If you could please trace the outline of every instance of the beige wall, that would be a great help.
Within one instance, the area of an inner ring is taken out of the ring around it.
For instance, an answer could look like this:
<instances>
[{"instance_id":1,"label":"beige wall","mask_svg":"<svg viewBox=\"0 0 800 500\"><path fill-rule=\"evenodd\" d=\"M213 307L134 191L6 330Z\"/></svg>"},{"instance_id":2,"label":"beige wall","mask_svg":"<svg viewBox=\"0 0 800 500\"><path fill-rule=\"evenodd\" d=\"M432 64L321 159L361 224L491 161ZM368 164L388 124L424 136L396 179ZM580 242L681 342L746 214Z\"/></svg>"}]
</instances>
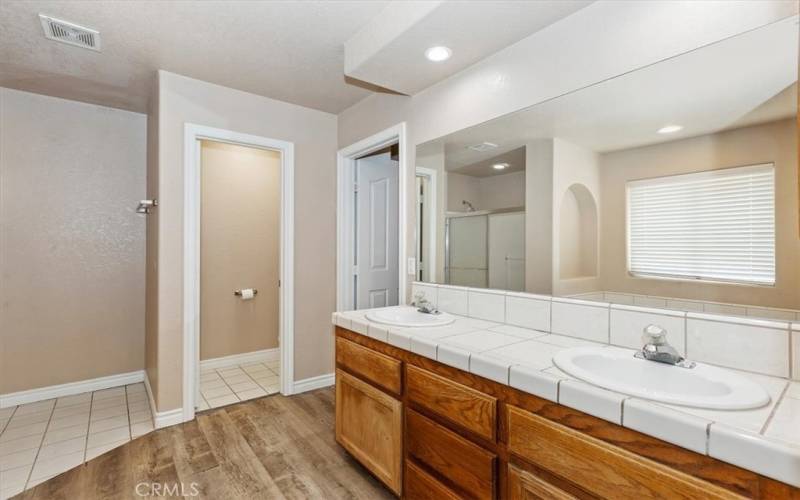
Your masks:
<instances>
[{"instance_id":1,"label":"beige wall","mask_svg":"<svg viewBox=\"0 0 800 500\"><path fill-rule=\"evenodd\" d=\"M156 207L146 219L146 262L145 281L146 285L145 300L145 370L155 400L158 400L158 293L158 268L159 218L160 210ZM158 83L157 72L153 79L147 119L147 199L159 200L158 126L159 118Z\"/></svg>"},{"instance_id":2,"label":"beige wall","mask_svg":"<svg viewBox=\"0 0 800 500\"><path fill-rule=\"evenodd\" d=\"M544 139L529 142L526 146L526 175L525 190L526 194L525 207L526 216L525 271L525 291L533 293L552 294L553 231L553 139Z\"/></svg>"},{"instance_id":3,"label":"beige wall","mask_svg":"<svg viewBox=\"0 0 800 500\"><path fill-rule=\"evenodd\" d=\"M481 204L480 200L481 196L480 191L480 178L449 172L447 174L447 205L446 210L453 212L466 212L468 207L462 203L466 200L478 210L484 209Z\"/></svg>"},{"instance_id":4,"label":"beige wall","mask_svg":"<svg viewBox=\"0 0 800 500\"><path fill-rule=\"evenodd\" d=\"M146 146L146 115L5 89L0 89L0 270L0 347L0 394L139 370L144 367L144 299L145 219L134 213L138 200L145 196Z\"/></svg>"},{"instance_id":5,"label":"beige wall","mask_svg":"<svg viewBox=\"0 0 800 500\"><path fill-rule=\"evenodd\" d=\"M335 308L336 196L336 153L337 123L334 115L161 71L159 75L159 181L160 203L159 245L157 371L158 411L166 411L182 406L183 298L183 155L184 123L192 123L293 142L295 149L295 267L294 379L299 380L333 372L333 338L331 334L330 315Z\"/></svg>"},{"instance_id":6,"label":"beige wall","mask_svg":"<svg viewBox=\"0 0 800 500\"><path fill-rule=\"evenodd\" d=\"M553 141L553 268L553 295L569 295L597 290L599 285L599 280L597 275L598 241L601 237L597 222L600 216L597 212L602 205L600 183L600 171L598 167L598 156L594 151L556 137ZM579 215L581 227L566 228L567 233L571 229L578 233L578 243L562 237L561 228L562 222L569 224L569 219L562 219L562 210L565 198L573 197L572 187L577 193L585 195L581 198L585 207L595 205L595 213ZM578 263L580 277L562 275L561 258L568 260L575 259ZM572 243L562 251L561 243ZM595 233L594 239L588 233Z\"/></svg>"},{"instance_id":7,"label":"beige wall","mask_svg":"<svg viewBox=\"0 0 800 500\"><path fill-rule=\"evenodd\" d=\"M280 209L281 189L281 157L279 152L209 141L201 141L201 264L200 359L204 360L278 347L279 319ZM252 300L245 300L234 295L234 289L253 288L259 292Z\"/></svg>"},{"instance_id":8,"label":"beige wall","mask_svg":"<svg viewBox=\"0 0 800 500\"><path fill-rule=\"evenodd\" d=\"M602 184L601 225L601 288L605 290L714 301L791 308L800 308L800 242L797 231L798 222L797 134L794 118L781 121L682 140L601 155ZM746 286L637 278L628 275L626 267L625 210L625 182L631 180L731 167L757 164L774 162L776 177L776 260L777 282L775 287Z\"/></svg>"}]
</instances>

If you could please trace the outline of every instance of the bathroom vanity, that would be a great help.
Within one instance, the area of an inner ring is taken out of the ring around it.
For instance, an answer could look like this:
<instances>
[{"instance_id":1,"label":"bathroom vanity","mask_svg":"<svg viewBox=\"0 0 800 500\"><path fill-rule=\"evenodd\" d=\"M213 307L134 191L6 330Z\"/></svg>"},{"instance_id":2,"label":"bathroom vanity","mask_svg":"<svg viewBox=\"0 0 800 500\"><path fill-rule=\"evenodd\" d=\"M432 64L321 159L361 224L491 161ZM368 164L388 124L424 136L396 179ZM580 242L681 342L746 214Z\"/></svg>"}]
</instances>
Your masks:
<instances>
[{"instance_id":1,"label":"bathroom vanity","mask_svg":"<svg viewBox=\"0 0 800 500\"><path fill-rule=\"evenodd\" d=\"M539 395L470 372L469 363L460 370L457 356L446 364L435 359L458 349L431 351L432 355L422 355L391 344L402 344L403 333L391 334L391 327L373 323L356 312L334 314L336 351L336 441L397 495L406 498L560 498L800 498L800 489L753 472L555 402L543 385Z\"/></svg>"}]
</instances>

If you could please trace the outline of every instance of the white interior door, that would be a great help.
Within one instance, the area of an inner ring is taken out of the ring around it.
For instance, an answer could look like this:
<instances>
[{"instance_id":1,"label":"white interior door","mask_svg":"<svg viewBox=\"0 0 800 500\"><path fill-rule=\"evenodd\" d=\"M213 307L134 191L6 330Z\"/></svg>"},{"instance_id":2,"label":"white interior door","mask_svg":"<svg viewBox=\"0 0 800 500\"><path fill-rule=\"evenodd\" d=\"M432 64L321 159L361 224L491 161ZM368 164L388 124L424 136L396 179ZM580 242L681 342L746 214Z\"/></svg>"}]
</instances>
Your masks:
<instances>
[{"instance_id":1,"label":"white interior door","mask_svg":"<svg viewBox=\"0 0 800 500\"><path fill-rule=\"evenodd\" d=\"M399 296L398 227L398 205L399 201L398 184L399 165L386 153L359 159L356 163L356 246L356 278L355 309L362 309L397 305Z\"/></svg>"}]
</instances>

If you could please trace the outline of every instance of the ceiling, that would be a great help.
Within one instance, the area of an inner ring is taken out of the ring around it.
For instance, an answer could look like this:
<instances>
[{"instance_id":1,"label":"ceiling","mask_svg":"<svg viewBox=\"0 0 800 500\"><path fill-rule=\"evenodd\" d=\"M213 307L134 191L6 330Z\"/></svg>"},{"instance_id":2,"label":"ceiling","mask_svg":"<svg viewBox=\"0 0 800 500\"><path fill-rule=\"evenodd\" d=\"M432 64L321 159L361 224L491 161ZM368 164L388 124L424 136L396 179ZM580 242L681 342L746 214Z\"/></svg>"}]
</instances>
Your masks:
<instances>
[{"instance_id":1,"label":"ceiling","mask_svg":"<svg viewBox=\"0 0 800 500\"><path fill-rule=\"evenodd\" d=\"M447 170L458 169L515 149L532 140L557 137L599 152L606 152L679 139L795 116L797 103L798 17L793 17L728 39L503 117L452 134L421 146L421 151L444 147ZM468 146L487 141L498 144L497 150L481 153L471 151ZM671 134L658 134L657 130L668 124L682 125L684 130Z\"/></svg>"},{"instance_id":2,"label":"ceiling","mask_svg":"<svg viewBox=\"0 0 800 500\"><path fill-rule=\"evenodd\" d=\"M522 2L510 0L386 1L382 0L292 1L213 0L203 1L89 0L1 0L0 9L0 86L141 112L146 112L155 72L160 69L217 84L337 114L377 90L413 94L591 3L587 0L546 0ZM38 18L40 13L100 31L101 53L46 40ZM437 65L424 59L424 50L432 43L449 45L455 56Z\"/></svg>"},{"instance_id":3,"label":"ceiling","mask_svg":"<svg viewBox=\"0 0 800 500\"><path fill-rule=\"evenodd\" d=\"M422 2L416 1L393 2L345 43L345 72L348 76L405 94L412 95L449 76L591 4L591 0L539 0L535 1L503 0L451 0ZM446 46L452 50L452 57L444 62L432 63L424 57L425 50L433 46Z\"/></svg>"},{"instance_id":4,"label":"ceiling","mask_svg":"<svg viewBox=\"0 0 800 500\"><path fill-rule=\"evenodd\" d=\"M225 86L337 114L368 95L369 91L346 82L343 74L344 42L386 6L388 1L315 1L293 2L251 1L110 1L102 0L38 1L2 0L0 8L0 86L142 112L146 111L155 71L161 69ZM40 13L99 30L102 41L101 53L46 40L38 18Z\"/></svg>"},{"instance_id":5,"label":"ceiling","mask_svg":"<svg viewBox=\"0 0 800 500\"><path fill-rule=\"evenodd\" d=\"M525 170L526 164L525 148L521 147L493 157L464 166L447 168L448 172L477 177L486 177L498 175L502 175ZM496 170L492 166L498 163L507 163L508 167L501 170Z\"/></svg>"}]
</instances>

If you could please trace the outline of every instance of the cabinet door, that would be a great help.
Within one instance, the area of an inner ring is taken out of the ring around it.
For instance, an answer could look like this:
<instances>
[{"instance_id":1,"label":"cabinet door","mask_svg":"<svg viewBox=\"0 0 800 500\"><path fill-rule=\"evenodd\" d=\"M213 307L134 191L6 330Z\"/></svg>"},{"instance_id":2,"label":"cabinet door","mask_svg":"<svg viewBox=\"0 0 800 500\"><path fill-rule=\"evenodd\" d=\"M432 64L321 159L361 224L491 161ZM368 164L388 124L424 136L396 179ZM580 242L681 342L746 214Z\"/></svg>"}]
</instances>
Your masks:
<instances>
[{"instance_id":1,"label":"cabinet door","mask_svg":"<svg viewBox=\"0 0 800 500\"><path fill-rule=\"evenodd\" d=\"M508 468L508 495L510 500L572 500L576 498L572 495L530 473L509 465Z\"/></svg>"},{"instance_id":2,"label":"cabinet door","mask_svg":"<svg viewBox=\"0 0 800 500\"><path fill-rule=\"evenodd\" d=\"M383 392L341 370L336 370L336 440L340 444L394 492L399 495L401 491L402 475L402 403Z\"/></svg>"}]
</instances>

